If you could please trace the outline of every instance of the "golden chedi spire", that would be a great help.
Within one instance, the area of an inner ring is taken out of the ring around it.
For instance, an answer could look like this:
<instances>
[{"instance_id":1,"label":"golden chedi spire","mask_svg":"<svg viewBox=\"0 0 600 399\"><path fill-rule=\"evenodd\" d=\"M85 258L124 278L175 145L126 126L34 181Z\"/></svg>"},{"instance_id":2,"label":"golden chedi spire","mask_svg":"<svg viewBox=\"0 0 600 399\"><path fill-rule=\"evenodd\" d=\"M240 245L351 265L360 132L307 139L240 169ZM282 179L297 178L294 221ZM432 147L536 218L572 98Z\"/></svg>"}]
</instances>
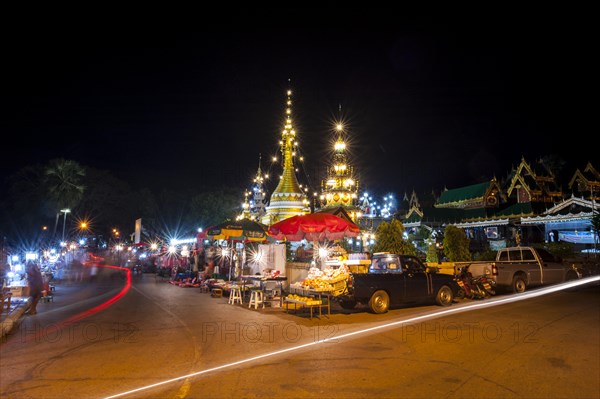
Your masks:
<instances>
[{"instance_id":1,"label":"golden chedi spire","mask_svg":"<svg viewBox=\"0 0 600 399\"><path fill-rule=\"evenodd\" d=\"M292 92L288 89L287 96L285 122L280 145L283 161L283 170L281 178L276 188L273 192L270 199L270 203L267 209L267 213L263 219L263 223L269 225L290 217L304 214L307 202L306 196L299 185L295 172L293 160L298 143L296 139L296 134L292 123L291 98Z\"/></svg>"},{"instance_id":2,"label":"golden chedi spire","mask_svg":"<svg viewBox=\"0 0 600 399\"><path fill-rule=\"evenodd\" d=\"M355 204L358 190L358 182L354 175L354 168L348 163L347 150L343 124L338 123L335 128L337 137L334 146L334 150L330 166L327 169L327 175L322 182L321 201L322 208L339 207L344 207L351 214L358 209Z\"/></svg>"}]
</instances>

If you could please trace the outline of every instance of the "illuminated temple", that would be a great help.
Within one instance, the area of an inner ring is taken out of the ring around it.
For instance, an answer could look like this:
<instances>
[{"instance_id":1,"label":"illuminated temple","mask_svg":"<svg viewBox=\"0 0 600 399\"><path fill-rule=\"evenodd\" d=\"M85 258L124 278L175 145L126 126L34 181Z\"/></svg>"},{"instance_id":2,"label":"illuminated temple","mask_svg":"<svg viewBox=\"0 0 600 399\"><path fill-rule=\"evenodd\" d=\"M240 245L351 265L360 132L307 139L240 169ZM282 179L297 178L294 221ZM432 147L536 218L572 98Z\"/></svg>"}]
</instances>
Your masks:
<instances>
[{"instance_id":1,"label":"illuminated temple","mask_svg":"<svg viewBox=\"0 0 600 399\"><path fill-rule=\"evenodd\" d=\"M269 206L266 207L266 213L261 220L263 224L270 225L287 218L298 215L302 215L309 212L308 205L308 201L298 182L295 172L293 158L295 154L295 149L298 143L296 140L296 133L292 126L291 105L291 91L287 91L287 96L286 117L280 145L283 161L283 170L281 178L276 188L271 195Z\"/></svg>"},{"instance_id":2,"label":"illuminated temple","mask_svg":"<svg viewBox=\"0 0 600 399\"><path fill-rule=\"evenodd\" d=\"M342 209L349 215L352 220L356 220L360 209L356 205L358 189L358 182L354 175L354 169L348 162L346 142L344 136L344 127L339 123L336 127L336 140L334 146L334 152L330 164L327 169L327 175L321 185L321 193L320 197L321 207L320 212L332 211Z\"/></svg>"}]
</instances>

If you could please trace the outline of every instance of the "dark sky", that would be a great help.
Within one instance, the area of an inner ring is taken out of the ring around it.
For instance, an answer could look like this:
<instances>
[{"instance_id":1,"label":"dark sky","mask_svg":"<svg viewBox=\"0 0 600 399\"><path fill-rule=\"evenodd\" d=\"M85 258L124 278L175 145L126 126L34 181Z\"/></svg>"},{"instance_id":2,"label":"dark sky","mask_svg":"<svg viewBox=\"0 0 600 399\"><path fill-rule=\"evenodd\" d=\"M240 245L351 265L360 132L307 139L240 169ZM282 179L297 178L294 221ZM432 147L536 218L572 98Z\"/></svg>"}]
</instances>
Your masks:
<instances>
[{"instance_id":1,"label":"dark sky","mask_svg":"<svg viewBox=\"0 0 600 399\"><path fill-rule=\"evenodd\" d=\"M107 170L137 186L174 189L179 187L224 184L245 186L256 170L260 152L267 170L276 151L284 115L285 92L291 79L294 119L309 180L318 188L332 138L332 123L341 113L347 125L353 161L360 174L361 188L381 193L426 192L470 184L495 176L504 177L523 155L529 160L553 154L568 162L569 175L590 160L598 165L597 124L589 124L592 64L591 27L548 19L480 20L476 23L436 22L423 18L380 31L367 29L293 30L277 29L254 32L191 31L138 29L116 30L31 28L16 34L4 50L5 77L2 95L4 151L0 159L3 177L27 165L59 157L76 160L85 165Z\"/></svg>"}]
</instances>

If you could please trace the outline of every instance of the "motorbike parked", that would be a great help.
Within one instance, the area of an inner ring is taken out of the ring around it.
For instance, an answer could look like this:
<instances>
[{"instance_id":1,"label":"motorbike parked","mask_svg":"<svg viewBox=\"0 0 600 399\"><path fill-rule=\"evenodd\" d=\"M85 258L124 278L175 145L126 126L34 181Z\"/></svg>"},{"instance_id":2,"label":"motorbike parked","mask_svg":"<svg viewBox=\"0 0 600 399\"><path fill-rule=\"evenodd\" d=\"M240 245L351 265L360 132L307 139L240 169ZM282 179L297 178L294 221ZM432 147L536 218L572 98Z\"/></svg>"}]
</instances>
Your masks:
<instances>
[{"instance_id":1,"label":"motorbike parked","mask_svg":"<svg viewBox=\"0 0 600 399\"><path fill-rule=\"evenodd\" d=\"M455 279L456 282L459 287L459 290L456 296L459 299L467 298L468 299L483 299L492 295L495 295L495 289L493 280L489 279L485 276L480 276L475 279L468 270L468 266L467 266L460 269Z\"/></svg>"},{"instance_id":2,"label":"motorbike parked","mask_svg":"<svg viewBox=\"0 0 600 399\"><path fill-rule=\"evenodd\" d=\"M491 279L484 275L474 278L473 277L473 282L478 289L486 297L492 296L496 294L496 282L492 279Z\"/></svg>"}]
</instances>

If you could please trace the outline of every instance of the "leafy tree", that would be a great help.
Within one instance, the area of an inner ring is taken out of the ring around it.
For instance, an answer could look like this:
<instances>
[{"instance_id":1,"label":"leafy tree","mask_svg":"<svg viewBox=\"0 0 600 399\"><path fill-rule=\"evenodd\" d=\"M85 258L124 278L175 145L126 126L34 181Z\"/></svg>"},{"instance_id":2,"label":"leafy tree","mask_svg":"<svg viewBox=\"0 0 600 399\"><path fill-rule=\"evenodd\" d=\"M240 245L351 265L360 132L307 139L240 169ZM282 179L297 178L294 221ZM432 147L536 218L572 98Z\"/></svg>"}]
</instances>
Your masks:
<instances>
[{"instance_id":1,"label":"leafy tree","mask_svg":"<svg viewBox=\"0 0 600 399\"><path fill-rule=\"evenodd\" d=\"M193 197L191 201L189 217L200 226L207 227L221 223L228 219L233 220L241 211L242 196L235 190L226 188L209 191L205 191Z\"/></svg>"},{"instance_id":2,"label":"leafy tree","mask_svg":"<svg viewBox=\"0 0 600 399\"><path fill-rule=\"evenodd\" d=\"M427 246L426 261L429 262L436 263L441 261L440 257L439 259L439 254L436 246L435 243L433 243Z\"/></svg>"},{"instance_id":3,"label":"leafy tree","mask_svg":"<svg viewBox=\"0 0 600 399\"><path fill-rule=\"evenodd\" d=\"M469 239L466 235L464 230L453 226L447 226L445 229L443 242L445 255L448 260L453 262L464 261L471 261L471 254L469 250Z\"/></svg>"},{"instance_id":4,"label":"leafy tree","mask_svg":"<svg viewBox=\"0 0 600 399\"><path fill-rule=\"evenodd\" d=\"M7 245L28 248L35 248L50 240L48 229L42 231L42 226L47 226L51 223L56 209L50 211L47 197L42 184L44 173L42 165L33 165L21 169L7 179L8 187L6 195L0 196L0 231L7 239Z\"/></svg>"},{"instance_id":5,"label":"leafy tree","mask_svg":"<svg viewBox=\"0 0 600 399\"><path fill-rule=\"evenodd\" d=\"M114 226L125 234L134 229L134 220L140 217L139 203L150 194L146 193L142 195L135 193L127 183L115 177L109 171L87 168L83 182L86 188L85 193L78 205L74 209L73 217L90 221L93 234L108 234Z\"/></svg>"},{"instance_id":6,"label":"leafy tree","mask_svg":"<svg viewBox=\"0 0 600 399\"><path fill-rule=\"evenodd\" d=\"M574 246L573 244L566 242L561 241L555 242L542 243L538 245L531 245L535 247L540 247L545 249L552 254L559 257L566 259L571 258L575 255Z\"/></svg>"},{"instance_id":7,"label":"leafy tree","mask_svg":"<svg viewBox=\"0 0 600 399\"><path fill-rule=\"evenodd\" d=\"M473 260L480 261L493 261L496 259L497 255L497 251L488 248L482 251L475 253L473 257Z\"/></svg>"},{"instance_id":8,"label":"leafy tree","mask_svg":"<svg viewBox=\"0 0 600 399\"><path fill-rule=\"evenodd\" d=\"M416 255L416 249L413 245L403 238L403 236L405 229L403 224L398 219L392 219L390 223L384 222L380 223L376 231L376 242L373 248L373 252L387 252L410 255Z\"/></svg>"}]
</instances>

